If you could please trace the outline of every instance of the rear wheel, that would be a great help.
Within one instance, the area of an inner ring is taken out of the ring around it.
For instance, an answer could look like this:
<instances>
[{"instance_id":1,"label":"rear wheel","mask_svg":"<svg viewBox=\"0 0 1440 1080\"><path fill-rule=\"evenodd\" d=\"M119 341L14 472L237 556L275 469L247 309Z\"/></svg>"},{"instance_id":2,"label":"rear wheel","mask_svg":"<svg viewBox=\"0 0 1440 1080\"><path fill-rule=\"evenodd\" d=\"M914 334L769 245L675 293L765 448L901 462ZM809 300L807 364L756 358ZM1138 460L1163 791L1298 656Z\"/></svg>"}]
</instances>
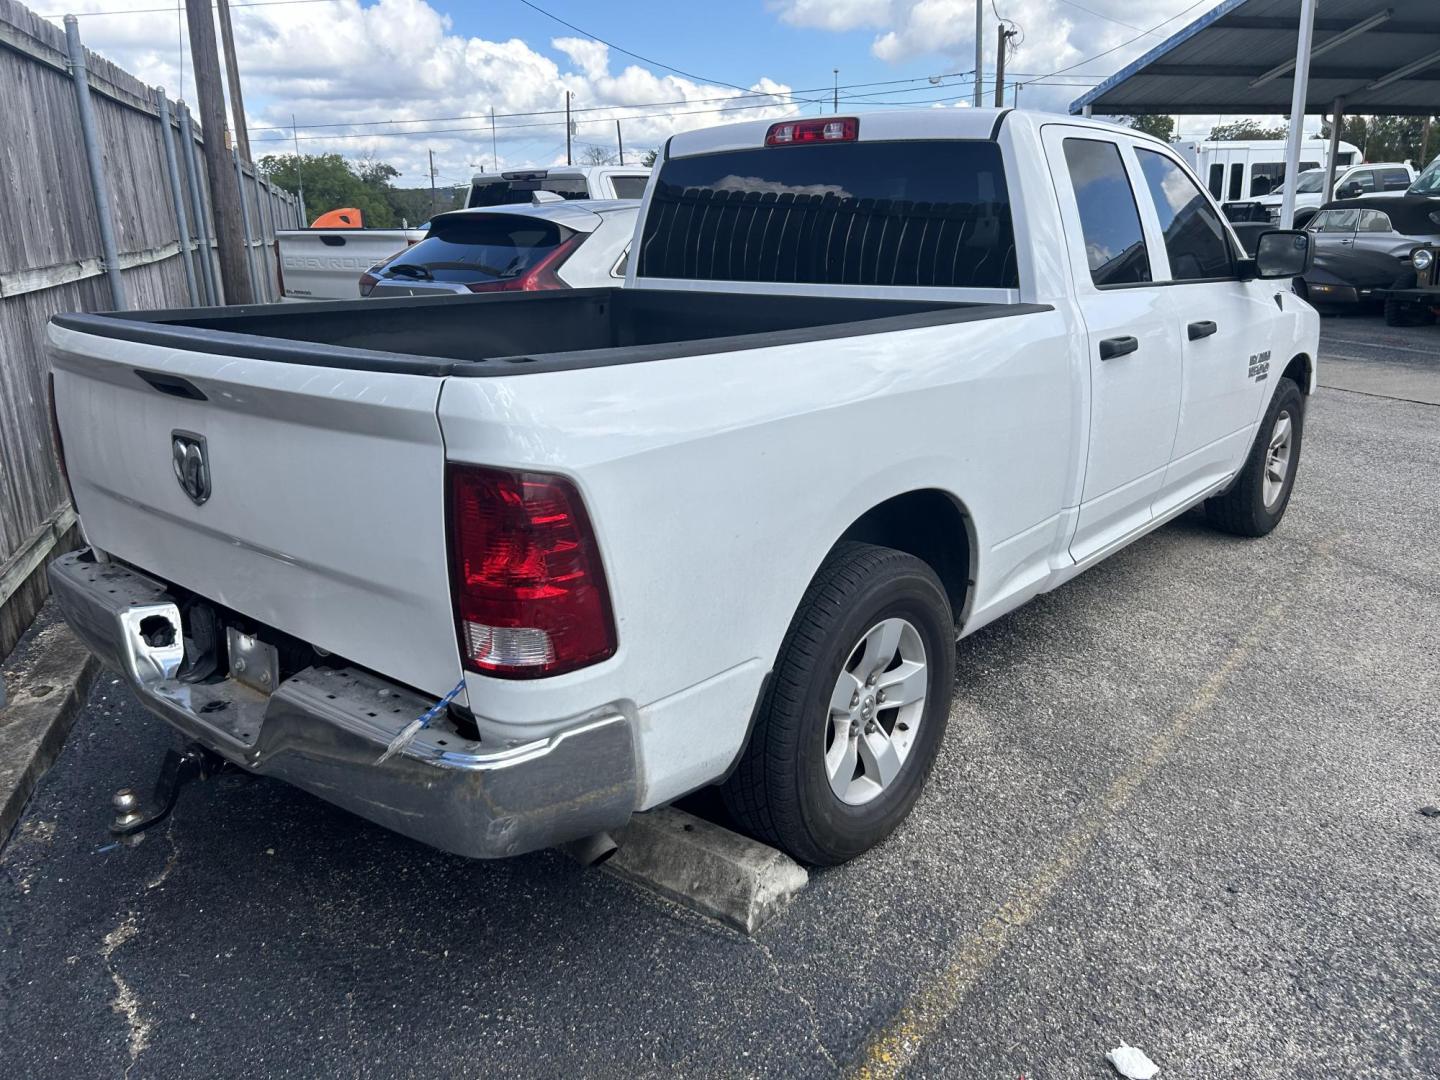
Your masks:
<instances>
[{"instance_id":1,"label":"rear wheel","mask_svg":"<svg viewBox=\"0 0 1440 1080\"><path fill-rule=\"evenodd\" d=\"M745 830L810 864L829 865L847 861L885 838L904 819L918 797L940 746L948 717L954 673L954 626L945 590L927 563L894 549L847 542L837 546L812 581L785 639L748 747L722 792L727 808Z\"/></svg>"},{"instance_id":2,"label":"rear wheel","mask_svg":"<svg viewBox=\"0 0 1440 1080\"><path fill-rule=\"evenodd\" d=\"M1404 302L1391 298L1386 298L1384 306L1385 322L1391 326L1412 326L1427 325L1436 320L1432 310L1423 306Z\"/></svg>"},{"instance_id":3,"label":"rear wheel","mask_svg":"<svg viewBox=\"0 0 1440 1080\"><path fill-rule=\"evenodd\" d=\"M1256 537L1265 535L1277 526L1286 511L1299 464L1304 422L1304 398L1298 386L1288 378L1282 378L1269 405L1246 463L1229 491L1205 502L1207 519L1213 526L1236 535Z\"/></svg>"}]
</instances>

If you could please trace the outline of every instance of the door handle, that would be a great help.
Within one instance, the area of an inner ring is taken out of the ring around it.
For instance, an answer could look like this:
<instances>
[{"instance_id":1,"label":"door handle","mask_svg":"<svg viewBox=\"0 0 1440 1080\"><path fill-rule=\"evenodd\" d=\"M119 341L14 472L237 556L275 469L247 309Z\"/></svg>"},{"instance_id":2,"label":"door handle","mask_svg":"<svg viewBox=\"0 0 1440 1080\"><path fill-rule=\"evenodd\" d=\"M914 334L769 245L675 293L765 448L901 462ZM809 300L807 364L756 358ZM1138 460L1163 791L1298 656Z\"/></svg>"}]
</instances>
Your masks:
<instances>
[{"instance_id":1,"label":"door handle","mask_svg":"<svg viewBox=\"0 0 1440 1080\"><path fill-rule=\"evenodd\" d=\"M1215 334L1218 328L1216 322L1207 320L1189 323L1187 329L1189 340L1198 340Z\"/></svg>"},{"instance_id":2,"label":"door handle","mask_svg":"<svg viewBox=\"0 0 1440 1080\"><path fill-rule=\"evenodd\" d=\"M1138 340L1133 335L1100 340L1099 346L1099 356L1102 361L1115 358L1136 352L1138 348Z\"/></svg>"}]
</instances>

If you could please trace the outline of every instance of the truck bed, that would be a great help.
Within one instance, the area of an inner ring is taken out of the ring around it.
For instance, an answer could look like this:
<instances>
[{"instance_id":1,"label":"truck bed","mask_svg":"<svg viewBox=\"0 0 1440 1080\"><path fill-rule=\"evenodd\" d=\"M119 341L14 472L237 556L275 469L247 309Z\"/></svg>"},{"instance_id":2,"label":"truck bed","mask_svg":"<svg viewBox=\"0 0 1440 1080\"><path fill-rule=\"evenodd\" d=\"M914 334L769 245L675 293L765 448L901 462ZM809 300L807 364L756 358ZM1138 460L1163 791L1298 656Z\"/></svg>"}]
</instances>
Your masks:
<instances>
[{"instance_id":1,"label":"truck bed","mask_svg":"<svg viewBox=\"0 0 1440 1080\"><path fill-rule=\"evenodd\" d=\"M664 290L604 288L525 293L347 301L288 306L264 305L55 316L53 324L83 333L192 351L315 366L438 376L503 376L646 361L709 352L726 352L1004 317L1049 309L1035 304L988 304Z\"/></svg>"}]
</instances>

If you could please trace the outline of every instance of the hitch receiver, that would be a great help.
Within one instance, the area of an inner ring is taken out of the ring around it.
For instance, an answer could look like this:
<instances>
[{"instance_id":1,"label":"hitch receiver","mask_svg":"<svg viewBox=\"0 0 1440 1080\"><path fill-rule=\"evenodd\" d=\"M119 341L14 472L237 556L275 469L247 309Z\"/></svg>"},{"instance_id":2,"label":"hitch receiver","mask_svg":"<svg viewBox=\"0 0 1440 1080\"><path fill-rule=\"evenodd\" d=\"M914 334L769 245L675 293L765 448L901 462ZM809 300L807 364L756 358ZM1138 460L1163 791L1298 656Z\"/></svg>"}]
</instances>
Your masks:
<instances>
[{"instance_id":1,"label":"hitch receiver","mask_svg":"<svg viewBox=\"0 0 1440 1080\"><path fill-rule=\"evenodd\" d=\"M112 802L116 815L110 826L111 833L117 836L131 836L163 820L174 808L182 786L191 781L204 779L238 768L195 742L180 749L171 749L166 752L149 801L144 803L132 788L122 788L113 795Z\"/></svg>"}]
</instances>

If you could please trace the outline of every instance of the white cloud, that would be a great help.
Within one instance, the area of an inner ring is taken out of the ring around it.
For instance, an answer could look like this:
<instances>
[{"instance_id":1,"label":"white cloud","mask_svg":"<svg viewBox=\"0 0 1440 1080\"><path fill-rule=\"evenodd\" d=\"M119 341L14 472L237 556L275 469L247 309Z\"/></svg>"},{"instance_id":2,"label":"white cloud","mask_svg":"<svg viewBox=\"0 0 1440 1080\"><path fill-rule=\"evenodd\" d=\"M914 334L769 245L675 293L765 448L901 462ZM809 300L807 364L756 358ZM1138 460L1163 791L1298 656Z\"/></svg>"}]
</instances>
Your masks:
<instances>
[{"instance_id":1,"label":"white cloud","mask_svg":"<svg viewBox=\"0 0 1440 1080\"><path fill-rule=\"evenodd\" d=\"M532 43L515 38L500 42L455 34L450 19L423 0L338 0L334 3L231 7L254 155L291 152L291 113L300 120L300 151L382 159L401 168L403 186L428 184L427 150L433 149L441 181L463 181L481 164L493 168L489 111L495 110L500 167L563 162L565 91L571 92L578 148L590 143L614 148L616 118L621 118L628 155L661 143L672 132L740 119L792 115L798 107L787 103L790 87L772 78L759 78L751 88L759 97L631 64L613 72L609 47L577 36ZM172 97L182 92L193 103L193 80L186 51L183 70L175 16L168 12L80 19L85 43L148 83L165 86ZM76 12L114 10L113 0L71 0ZM426 129L427 135L396 136L396 129ZM636 108L654 102L675 103L656 109Z\"/></svg>"}]
</instances>

